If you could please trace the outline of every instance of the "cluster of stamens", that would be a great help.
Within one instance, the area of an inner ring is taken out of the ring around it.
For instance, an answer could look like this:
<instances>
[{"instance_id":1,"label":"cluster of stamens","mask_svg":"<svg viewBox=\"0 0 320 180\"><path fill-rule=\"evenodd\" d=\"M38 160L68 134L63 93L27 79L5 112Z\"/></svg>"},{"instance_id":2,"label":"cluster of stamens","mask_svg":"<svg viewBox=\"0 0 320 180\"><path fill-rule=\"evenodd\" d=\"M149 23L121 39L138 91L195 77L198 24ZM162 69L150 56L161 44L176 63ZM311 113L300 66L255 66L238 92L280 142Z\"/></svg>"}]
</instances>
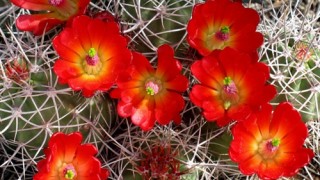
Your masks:
<instances>
[{"instance_id":1,"label":"cluster of stamens","mask_svg":"<svg viewBox=\"0 0 320 180\"><path fill-rule=\"evenodd\" d=\"M148 95L152 95L152 96L157 94L160 90L160 85L153 80L149 80L151 81L147 81L147 83L145 83L145 89Z\"/></svg>"},{"instance_id":2,"label":"cluster of stamens","mask_svg":"<svg viewBox=\"0 0 320 180\"><path fill-rule=\"evenodd\" d=\"M235 84L232 80L231 77L228 76L224 78L223 83L224 84L222 94L222 98L224 102L224 109L227 110L229 109L232 104L237 102L239 98L238 95L238 90Z\"/></svg>"},{"instance_id":3,"label":"cluster of stamens","mask_svg":"<svg viewBox=\"0 0 320 180\"><path fill-rule=\"evenodd\" d=\"M74 180L77 175L76 171L73 165L72 164L68 164L64 166L63 170L62 174L63 172L63 177L68 180Z\"/></svg>"},{"instance_id":4,"label":"cluster of stamens","mask_svg":"<svg viewBox=\"0 0 320 180\"><path fill-rule=\"evenodd\" d=\"M86 61L89 66L95 66L99 61L99 57L96 52L94 48L90 48L87 56L86 57Z\"/></svg>"},{"instance_id":5,"label":"cluster of stamens","mask_svg":"<svg viewBox=\"0 0 320 180\"><path fill-rule=\"evenodd\" d=\"M277 153L278 148L279 150L280 140L276 138L273 139L265 140L261 141L259 145L259 149L258 151L262 158L265 159L265 160L274 158L274 157Z\"/></svg>"},{"instance_id":6,"label":"cluster of stamens","mask_svg":"<svg viewBox=\"0 0 320 180\"><path fill-rule=\"evenodd\" d=\"M225 26L223 27L222 27L220 31L216 32L215 37L216 35L216 38L222 41L225 41L229 39L229 36L230 28L226 26Z\"/></svg>"},{"instance_id":7,"label":"cluster of stamens","mask_svg":"<svg viewBox=\"0 0 320 180\"><path fill-rule=\"evenodd\" d=\"M83 68L86 73L90 75L95 75L99 74L100 71L102 67L102 62L101 62L99 57L98 54L94 48L90 48L87 55L86 56L84 61L83 62Z\"/></svg>"}]
</instances>

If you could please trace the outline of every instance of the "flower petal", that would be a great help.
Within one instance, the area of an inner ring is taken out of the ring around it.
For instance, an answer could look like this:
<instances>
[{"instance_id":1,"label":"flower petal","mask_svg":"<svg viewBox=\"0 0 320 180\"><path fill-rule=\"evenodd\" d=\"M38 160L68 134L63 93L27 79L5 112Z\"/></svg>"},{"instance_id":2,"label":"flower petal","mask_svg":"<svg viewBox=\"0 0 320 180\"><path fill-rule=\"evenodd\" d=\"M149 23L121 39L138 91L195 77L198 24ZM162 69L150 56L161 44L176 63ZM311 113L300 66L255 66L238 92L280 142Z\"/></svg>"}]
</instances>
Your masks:
<instances>
[{"instance_id":1,"label":"flower petal","mask_svg":"<svg viewBox=\"0 0 320 180\"><path fill-rule=\"evenodd\" d=\"M247 54L241 53L240 52L230 48L225 48L219 55L219 59L223 68L224 68L226 75L227 76L231 77L234 82L238 85L238 83L243 77L249 69L250 65L252 60L251 59Z\"/></svg>"},{"instance_id":2,"label":"flower petal","mask_svg":"<svg viewBox=\"0 0 320 180\"><path fill-rule=\"evenodd\" d=\"M284 138L285 136L293 130L297 123L301 124L301 117L299 113L295 110L293 108L291 104L286 102L282 103L280 103L277 107L274 112L274 115L271 121L270 126L270 132L271 136L276 137L280 139ZM290 128L288 128L287 125L290 124L293 126ZM301 128L305 129L306 128L305 126L301 127Z\"/></svg>"},{"instance_id":3,"label":"flower petal","mask_svg":"<svg viewBox=\"0 0 320 180\"><path fill-rule=\"evenodd\" d=\"M134 67L134 72L131 72L132 79L140 80L144 77L145 78L149 76L154 74L155 72L155 71L147 59L141 54L136 52L132 52L132 56L133 58L132 63Z\"/></svg>"},{"instance_id":4,"label":"flower petal","mask_svg":"<svg viewBox=\"0 0 320 180\"><path fill-rule=\"evenodd\" d=\"M76 154L78 147L80 147L82 140L82 136L79 132L75 132L67 135L64 140L65 147L64 152L64 161L67 163L71 163Z\"/></svg>"},{"instance_id":5,"label":"flower petal","mask_svg":"<svg viewBox=\"0 0 320 180\"><path fill-rule=\"evenodd\" d=\"M88 26L90 23L91 19L87 16L78 16L77 18L76 16L72 22L72 29L75 35L79 40L80 41L82 46L84 49L84 50L88 52L91 47L92 49L92 44L88 30ZM96 48L95 46L94 48Z\"/></svg>"},{"instance_id":6,"label":"flower petal","mask_svg":"<svg viewBox=\"0 0 320 180\"><path fill-rule=\"evenodd\" d=\"M40 35L48 31L53 28L59 24L61 24L63 21L56 18L54 13L49 13L47 14L43 14L25 15L21 15L17 18L16 23L16 25L19 30L26 31L32 31L34 35Z\"/></svg>"},{"instance_id":7,"label":"flower petal","mask_svg":"<svg viewBox=\"0 0 320 180\"><path fill-rule=\"evenodd\" d=\"M191 70L192 74L204 85L211 87L216 90L221 88L221 86L219 80L223 80L224 76L222 72L220 70L218 62L214 59L210 59L211 62L210 62L205 59L204 59L200 61L196 61L193 65L192 63Z\"/></svg>"},{"instance_id":8,"label":"flower petal","mask_svg":"<svg viewBox=\"0 0 320 180\"><path fill-rule=\"evenodd\" d=\"M257 171L260 166L262 162L262 160L260 156L256 154L246 160L240 163L239 166L240 171L245 175L250 175L256 172L257 172Z\"/></svg>"},{"instance_id":9,"label":"flower petal","mask_svg":"<svg viewBox=\"0 0 320 180\"><path fill-rule=\"evenodd\" d=\"M128 117L132 115L134 111L132 110L134 109L131 103L126 103L122 101L119 101L117 107L117 111L119 115L119 116L124 117Z\"/></svg>"},{"instance_id":10,"label":"flower petal","mask_svg":"<svg viewBox=\"0 0 320 180\"><path fill-rule=\"evenodd\" d=\"M215 121L220 119L223 120L222 117L224 116L225 112L224 108L223 108L221 100L217 97L219 96L218 92L210 88L200 85L195 85L192 89L189 95L190 96L190 100L196 105L202 108L203 108L203 114L209 122L210 121Z\"/></svg>"},{"instance_id":11,"label":"flower petal","mask_svg":"<svg viewBox=\"0 0 320 180\"><path fill-rule=\"evenodd\" d=\"M180 70L178 66L177 67L176 59L174 59L174 50L169 45L165 44L158 48L157 55L158 53L158 67L156 71L156 76L164 81L170 81L175 78L179 73L180 75Z\"/></svg>"},{"instance_id":12,"label":"flower petal","mask_svg":"<svg viewBox=\"0 0 320 180\"><path fill-rule=\"evenodd\" d=\"M133 113L131 117L132 122L136 125L139 126L142 130L147 131L151 129L154 125L155 121L154 113L153 112L154 106L154 102L153 98L149 98L151 97L144 99L138 106L134 107Z\"/></svg>"},{"instance_id":13,"label":"flower petal","mask_svg":"<svg viewBox=\"0 0 320 180\"><path fill-rule=\"evenodd\" d=\"M83 48L77 36L75 36L71 28L65 28L59 35L54 38L53 42L53 46L59 55L61 59L71 62L81 64L82 66L82 63L87 53Z\"/></svg>"},{"instance_id":14,"label":"flower petal","mask_svg":"<svg viewBox=\"0 0 320 180\"><path fill-rule=\"evenodd\" d=\"M190 99L194 104L198 106L203 107L202 105L203 101L207 101L212 102L216 100L215 96L218 96L218 92L211 88L205 87L207 86L198 85L194 85L191 90L190 95Z\"/></svg>"},{"instance_id":15,"label":"flower petal","mask_svg":"<svg viewBox=\"0 0 320 180\"><path fill-rule=\"evenodd\" d=\"M59 59L55 62L55 63L53 68L55 73L60 77L64 79L67 79L76 77L80 76L85 72L82 69L81 65L69 62L70 61L66 61Z\"/></svg>"},{"instance_id":16,"label":"flower petal","mask_svg":"<svg viewBox=\"0 0 320 180\"><path fill-rule=\"evenodd\" d=\"M75 167L77 172L80 176L84 176L88 174L98 174L100 170L100 163L95 157L94 159L95 154L99 151L97 151L96 147L90 144L84 144L80 146L79 146L76 152L74 159L72 163Z\"/></svg>"},{"instance_id":17,"label":"flower petal","mask_svg":"<svg viewBox=\"0 0 320 180\"><path fill-rule=\"evenodd\" d=\"M178 116L179 112L183 109L185 103L181 95L177 93L168 91L165 92L160 94L155 97L155 117L158 123L162 125L167 125L174 117Z\"/></svg>"},{"instance_id":18,"label":"flower petal","mask_svg":"<svg viewBox=\"0 0 320 180\"><path fill-rule=\"evenodd\" d=\"M52 5L51 4L50 5L48 0L10 0L13 4L19 7L27 9L36 11L43 10L50 10L54 9Z\"/></svg>"},{"instance_id":19,"label":"flower petal","mask_svg":"<svg viewBox=\"0 0 320 180\"><path fill-rule=\"evenodd\" d=\"M188 79L185 76L181 75L177 75L175 78L170 81L166 82L165 87L166 89L178 92L183 92L187 90L189 83Z\"/></svg>"},{"instance_id":20,"label":"flower petal","mask_svg":"<svg viewBox=\"0 0 320 180\"><path fill-rule=\"evenodd\" d=\"M259 128L260 133L263 138L266 139L270 138L269 133L270 128L270 124L272 117L272 106L270 104L266 104L262 106L260 111L255 113L254 115L257 116L257 124Z\"/></svg>"},{"instance_id":21,"label":"flower petal","mask_svg":"<svg viewBox=\"0 0 320 180\"><path fill-rule=\"evenodd\" d=\"M144 89L143 89L140 87L141 88L124 89L122 90L121 95L121 100L126 103L133 103L131 104L136 105L138 104L146 98L146 93L143 93Z\"/></svg>"}]
</instances>

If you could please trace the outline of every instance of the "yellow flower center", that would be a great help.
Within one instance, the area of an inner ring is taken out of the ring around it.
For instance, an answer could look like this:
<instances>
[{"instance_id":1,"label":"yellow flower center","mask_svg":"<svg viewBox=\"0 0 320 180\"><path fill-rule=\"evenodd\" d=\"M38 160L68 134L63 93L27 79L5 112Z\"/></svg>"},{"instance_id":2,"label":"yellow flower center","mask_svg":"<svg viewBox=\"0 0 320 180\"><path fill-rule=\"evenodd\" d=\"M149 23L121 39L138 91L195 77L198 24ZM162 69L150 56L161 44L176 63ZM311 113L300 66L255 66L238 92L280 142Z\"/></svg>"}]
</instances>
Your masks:
<instances>
[{"instance_id":1,"label":"yellow flower center","mask_svg":"<svg viewBox=\"0 0 320 180\"><path fill-rule=\"evenodd\" d=\"M221 95L221 97L223 101L223 105L225 110L228 110L231 106L233 104L237 103L239 101L238 90L236 86L231 77L228 76L224 78L223 83L223 89Z\"/></svg>"},{"instance_id":2,"label":"yellow flower center","mask_svg":"<svg viewBox=\"0 0 320 180\"><path fill-rule=\"evenodd\" d=\"M280 139L276 138L272 139L266 140L263 140L259 145L258 151L261 156L265 159L272 159L277 153L277 151L279 147L280 143Z\"/></svg>"}]
</instances>

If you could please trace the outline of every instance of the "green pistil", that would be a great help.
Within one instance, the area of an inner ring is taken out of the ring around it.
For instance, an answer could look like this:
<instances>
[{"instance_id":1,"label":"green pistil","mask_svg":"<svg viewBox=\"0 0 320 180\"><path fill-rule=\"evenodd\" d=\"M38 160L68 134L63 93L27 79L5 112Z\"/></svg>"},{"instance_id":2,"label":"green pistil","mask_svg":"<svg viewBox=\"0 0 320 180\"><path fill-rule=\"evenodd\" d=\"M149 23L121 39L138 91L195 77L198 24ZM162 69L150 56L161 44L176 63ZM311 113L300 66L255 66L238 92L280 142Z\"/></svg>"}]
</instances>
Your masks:
<instances>
[{"instance_id":1,"label":"green pistil","mask_svg":"<svg viewBox=\"0 0 320 180\"><path fill-rule=\"evenodd\" d=\"M150 95L155 95L155 93L154 89L150 88L152 87L147 87L146 90L147 94Z\"/></svg>"},{"instance_id":2,"label":"green pistil","mask_svg":"<svg viewBox=\"0 0 320 180\"><path fill-rule=\"evenodd\" d=\"M224 109L227 110L230 108L231 104L231 102L229 101L225 101L224 104Z\"/></svg>"},{"instance_id":3,"label":"green pistil","mask_svg":"<svg viewBox=\"0 0 320 180\"><path fill-rule=\"evenodd\" d=\"M89 57L93 58L96 54L96 52L94 48L90 48L88 54Z\"/></svg>"},{"instance_id":4,"label":"green pistil","mask_svg":"<svg viewBox=\"0 0 320 180\"><path fill-rule=\"evenodd\" d=\"M88 54L85 58L86 62L86 65L92 66L96 66L99 61L99 57L95 49L94 48L90 48L88 52Z\"/></svg>"},{"instance_id":5,"label":"green pistil","mask_svg":"<svg viewBox=\"0 0 320 180\"><path fill-rule=\"evenodd\" d=\"M228 76L224 78L223 82L224 86L225 84L226 86L231 84L232 82L232 81L231 77Z\"/></svg>"},{"instance_id":6,"label":"green pistil","mask_svg":"<svg viewBox=\"0 0 320 180\"><path fill-rule=\"evenodd\" d=\"M273 147L278 147L280 143L280 140L276 138L277 139L273 139L271 143Z\"/></svg>"},{"instance_id":7,"label":"green pistil","mask_svg":"<svg viewBox=\"0 0 320 180\"><path fill-rule=\"evenodd\" d=\"M65 178L69 180L73 180L73 179L75 176L75 174L73 170L71 169L67 170L67 171L65 175Z\"/></svg>"},{"instance_id":8,"label":"green pistil","mask_svg":"<svg viewBox=\"0 0 320 180\"><path fill-rule=\"evenodd\" d=\"M224 34L226 34L230 32L230 28L227 26L225 26L221 28L220 32Z\"/></svg>"}]
</instances>

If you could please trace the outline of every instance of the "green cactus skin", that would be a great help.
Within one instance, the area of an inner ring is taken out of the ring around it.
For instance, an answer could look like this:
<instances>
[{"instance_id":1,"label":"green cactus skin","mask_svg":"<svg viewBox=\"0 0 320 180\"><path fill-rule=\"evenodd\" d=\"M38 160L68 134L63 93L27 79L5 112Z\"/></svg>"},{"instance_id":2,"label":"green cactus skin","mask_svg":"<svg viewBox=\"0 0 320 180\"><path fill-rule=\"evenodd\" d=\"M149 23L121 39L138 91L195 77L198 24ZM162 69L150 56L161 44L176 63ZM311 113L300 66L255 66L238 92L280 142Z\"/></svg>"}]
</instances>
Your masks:
<instances>
[{"instance_id":1,"label":"green cactus skin","mask_svg":"<svg viewBox=\"0 0 320 180\"><path fill-rule=\"evenodd\" d=\"M51 86L49 82L56 82L54 76L50 79L46 76L49 72L38 72L40 73L32 74L28 84L22 84L20 85L14 84L9 88L1 92L0 117L0 122L1 126L0 130L3 137L7 140L12 140L26 147L28 156L34 157L37 154L41 155L43 153L42 148L46 146L48 140L51 134L58 131L69 133L76 131L80 131L86 141L96 142L93 139L102 139L104 135L104 131L109 128L115 116L110 112L111 105L108 100L101 96L97 96L90 99L86 99L70 91L63 86L58 84ZM90 136L94 133L94 137Z\"/></svg>"},{"instance_id":2,"label":"green cactus skin","mask_svg":"<svg viewBox=\"0 0 320 180\"><path fill-rule=\"evenodd\" d=\"M317 60L315 54L308 60L304 60L302 61L295 58L294 54L294 46L295 42L291 38L286 45L292 55L288 57L278 54L286 51L284 48L285 45L281 45L277 44L275 48L279 51L277 53L269 51L261 58L263 62L268 63L270 67L271 71L271 83L275 85L277 88L278 95L273 99L271 103L276 104L285 101L289 101L300 113L304 122L313 121L318 120L318 115L319 109L316 108L319 106L320 98L319 93L320 85L319 87L320 77L320 69L317 64ZM266 61L269 55L269 58L274 56L279 58L272 63ZM278 64L272 64L276 62Z\"/></svg>"},{"instance_id":3,"label":"green cactus skin","mask_svg":"<svg viewBox=\"0 0 320 180\"><path fill-rule=\"evenodd\" d=\"M150 1L129 0L124 2L121 7L121 17L124 26L129 26L123 32L128 32L128 36L130 36L132 42L131 45L136 51L144 53L148 52L152 52L156 50L159 46L166 43L173 46L177 46L183 41L185 41L186 32L185 28L191 16L193 6L193 2L185 0Z\"/></svg>"}]
</instances>

